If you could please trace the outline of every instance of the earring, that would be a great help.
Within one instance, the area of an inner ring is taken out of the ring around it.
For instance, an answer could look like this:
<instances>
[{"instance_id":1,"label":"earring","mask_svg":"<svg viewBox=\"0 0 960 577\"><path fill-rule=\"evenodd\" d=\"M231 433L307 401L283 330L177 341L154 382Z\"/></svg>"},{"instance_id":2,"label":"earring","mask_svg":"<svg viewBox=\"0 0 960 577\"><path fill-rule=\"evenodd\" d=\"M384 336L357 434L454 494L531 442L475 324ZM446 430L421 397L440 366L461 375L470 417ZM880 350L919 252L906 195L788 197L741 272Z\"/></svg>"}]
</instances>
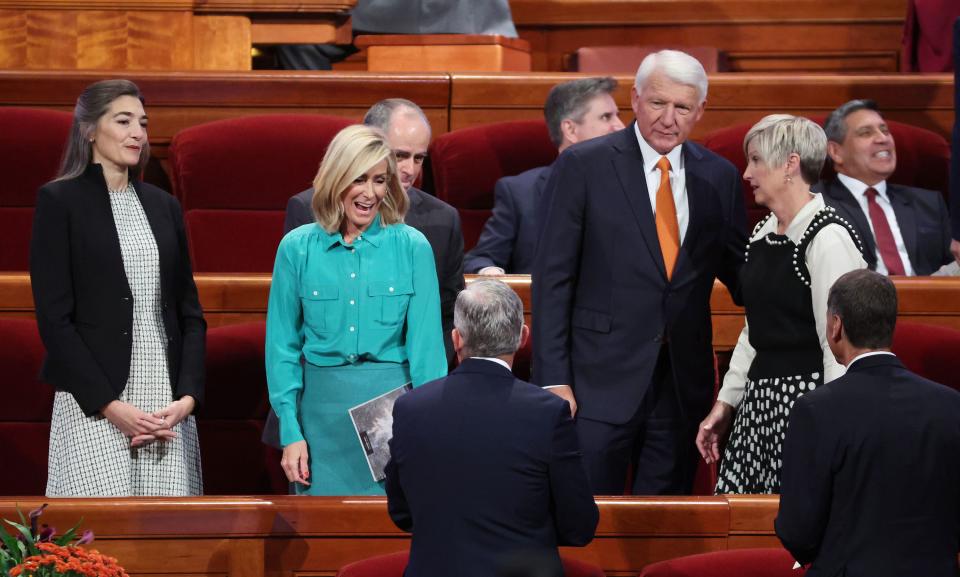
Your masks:
<instances>
[{"instance_id":1,"label":"earring","mask_svg":"<svg viewBox=\"0 0 960 577\"><path fill-rule=\"evenodd\" d=\"M793 178L789 175L785 174L784 181L789 184L793 182L792 179Z\"/></svg>"}]
</instances>

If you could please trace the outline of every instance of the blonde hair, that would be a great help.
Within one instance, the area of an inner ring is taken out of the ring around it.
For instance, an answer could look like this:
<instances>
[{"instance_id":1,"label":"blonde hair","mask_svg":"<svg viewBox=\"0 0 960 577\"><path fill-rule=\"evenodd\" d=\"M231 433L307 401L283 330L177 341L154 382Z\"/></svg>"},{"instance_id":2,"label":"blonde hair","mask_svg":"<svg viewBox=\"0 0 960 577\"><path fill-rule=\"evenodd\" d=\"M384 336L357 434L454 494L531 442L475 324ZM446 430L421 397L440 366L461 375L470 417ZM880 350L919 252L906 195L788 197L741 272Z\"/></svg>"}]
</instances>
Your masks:
<instances>
[{"instance_id":1,"label":"blonde hair","mask_svg":"<svg viewBox=\"0 0 960 577\"><path fill-rule=\"evenodd\" d=\"M749 157L747 150L751 141L755 141L755 148L762 161L769 166L779 166L785 164L790 154L795 153L800 157L800 174L806 184L812 184L818 181L826 157L827 139L823 129L817 124L807 118L784 114L773 114L763 118L748 131L744 139L743 146L745 156Z\"/></svg>"},{"instance_id":2,"label":"blonde hair","mask_svg":"<svg viewBox=\"0 0 960 577\"><path fill-rule=\"evenodd\" d=\"M311 207L317 221L329 234L339 230L345 217L342 197L354 181L383 160L387 160L387 190L379 209L382 225L401 223L408 207L409 201L400 181L392 149L387 144L385 135L378 129L363 125L352 125L341 130L330 143L313 183L314 192Z\"/></svg>"}]
</instances>

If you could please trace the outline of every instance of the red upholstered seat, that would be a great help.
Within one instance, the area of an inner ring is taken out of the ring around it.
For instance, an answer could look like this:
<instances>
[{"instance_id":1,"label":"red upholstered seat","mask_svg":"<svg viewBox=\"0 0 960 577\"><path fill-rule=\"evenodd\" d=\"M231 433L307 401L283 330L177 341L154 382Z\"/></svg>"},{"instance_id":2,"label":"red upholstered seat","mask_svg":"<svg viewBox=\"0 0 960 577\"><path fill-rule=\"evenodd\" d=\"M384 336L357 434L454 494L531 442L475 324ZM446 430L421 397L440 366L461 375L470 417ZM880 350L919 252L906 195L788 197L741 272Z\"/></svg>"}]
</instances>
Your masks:
<instances>
[{"instance_id":1,"label":"red upholstered seat","mask_svg":"<svg viewBox=\"0 0 960 577\"><path fill-rule=\"evenodd\" d=\"M408 561L409 551L403 551L370 558L345 565L337 572L337 577L402 577ZM564 571L566 577L605 577L601 568L591 564L573 559L561 557Z\"/></svg>"},{"instance_id":2,"label":"red upholstered seat","mask_svg":"<svg viewBox=\"0 0 960 577\"><path fill-rule=\"evenodd\" d=\"M544 121L511 121L462 129L438 136L430 146L430 154L435 195L453 206L460 212L466 251L475 245L484 224L491 213L494 202L494 185L500 177L515 175L530 169L551 164L557 155L556 147L550 140Z\"/></svg>"},{"instance_id":3,"label":"red upholstered seat","mask_svg":"<svg viewBox=\"0 0 960 577\"><path fill-rule=\"evenodd\" d=\"M269 407L264 360L265 322L255 322L212 328L207 332L206 383L206 401L198 415L198 425L203 468L205 494L287 494L287 482L280 466L280 452L260 442L264 421Z\"/></svg>"},{"instance_id":4,"label":"red upholstered seat","mask_svg":"<svg viewBox=\"0 0 960 577\"><path fill-rule=\"evenodd\" d=\"M53 110L7 107L0 107L0 171L4 176L3 185L0 189L0 252L0 271L23 271L28 269L29 244L37 188L55 176L62 156L72 119L71 113Z\"/></svg>"},{"instance_id":5,"label":"red upholstered seat","mask_svg":"<svg viewBox=\"0 0 960 577\"><path fill-rule=\"evenodd\" d=\"M890 120L886 120L896 143L897 155L897 169L889 180L895 183L940 191L946 196L948 189L950 147L943 137L929 130ZM742 175L747 165L743 151L743 139L753 123L733 126L713 132L703 139L703 145L731 161ZM743 181L743 192L748 214L748 223L751 227L768 212L766 208L756 205L752 191L747 183ZM824 168L823 177L828 178L834 174L828 162ZM822 124L826 116L810 116L813 121Z\"/></svg>"},{"instance_id":6,"label":"red upholstered seat","mask_svg":"<svg viewBox=\"0 0 960 577\"><path fill-rule=\"evenodd\" d=\"M665 46L639 45L615 45L611 46L592 46L582 47L576 50L571 60L569 70L595 74L616 74L620 73L635 74L640 64L647 55L669 47ZM695 58L701 63L707 73L723 72L728 69L725 55L714 46L685 46L681 49Z\"/></svg>"},{"instance_id":7,"label":"red upholstered seat","mask_svg":"<svg viewBox=\"0 0 960 577\"><path fill-rule=\"evenodd\" d=\"M892 350L901 360L908 369L926 378L948 386L960 392L960 373L956 366L956 360L960 350L960 331L951 328L906 322L897 322Z\"/></svg>"},{"instance_id":8,"label":"red upholstered seat","mask_svg":"<svg viewBox=\"0 0 960 577\"><path fill-rule=\"evenodd\" d=\"M801 577L807 572L804 568L793 570L794 560L785 549L740 549L721 551L687 556L650 564L641 572L640 577Z\"/></svg>"},{"instance_id":9,"label":"red upholstered seat","mask_svg":"<svg viewBox=\"0 0 960 577\"><path fill-rule=\"evenodd\" d=\"M46 482L49 433L54 391L50 386L41 383L38 379L40 367L44 354L44 349L34 320L0 318L0 380L3 384L0 391L4 400L0 405L0 446L3 452L3 462L9 469L7 474L0 476L0 495L44 495Z\"/></svg>"},{"instance_id":10,"label":"red upholstered seat","mask_svg":"<svg viewBox=\"0 0 960 577\"><path fill-rule=\"evenodd\" d=\"M311 186L327 146L338 131L353 123L350 119L321 115L257 115L212 122L191 127L176 134L170 146L171 179L175 193L183 203L195 272L267 272L272 270L276 248L282 236L283 214L289 197Z\"/></svg>"}]
</instances>

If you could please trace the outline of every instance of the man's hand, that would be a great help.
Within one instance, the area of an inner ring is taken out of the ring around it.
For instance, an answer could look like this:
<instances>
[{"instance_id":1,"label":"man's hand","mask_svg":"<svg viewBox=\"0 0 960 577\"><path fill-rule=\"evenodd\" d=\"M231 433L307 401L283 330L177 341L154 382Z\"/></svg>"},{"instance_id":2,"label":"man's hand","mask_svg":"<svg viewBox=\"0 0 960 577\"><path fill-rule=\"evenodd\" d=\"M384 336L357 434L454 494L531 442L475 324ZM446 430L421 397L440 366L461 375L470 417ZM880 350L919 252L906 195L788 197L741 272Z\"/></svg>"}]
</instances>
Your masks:
<instances>
[{"instance_id":1,"label":"man's hand","mask_svg":"<svg viewBox=\"0 0 960 577\"><path fill-rule=\"evenodd\" d=\"M308 463L308 449L306 441L297 441L284 447L281 461L281 465L286 475L289 482L310 485L308 479L310 475Z\"/></svg>"},{"instance_id":2,"label":"man's hand","mask_svg":"<svg viewBox=\"0 0 960 577\"><path fill-rule=\"evenodd\" d=\"M960 262L960 240L954 239L951 242L950 249L954 257L959 264Z\"/></svg>"},{"instance_id":3,"label":"man's hand","mask_svg":"<svg viewBox=\"0 0 960 577\"><path fill-rule=\"evenodd\" d=\"M505 270L503 268L495 266L489 266L485 267L478 271L478 275L489 276L501 276L505 274Z\"/></svg>"},{"instance_id":4,"label":"man's hand","mask_svg":"<svg viewBox=\"0 0 960 577\"><path fill-rule=\"evenodd\" d=\"M720 443L728 434L735 410L732 406L718 400L706 418L701 422L696 439L696 445L701 455L708 464L718 462L720 458Z\"/></svg>"},{"instance_id":5,"label":"man's hand","mask_svg":"<svg viewBox=\"0 0 960 577\"><path fill-rule=\"evenodd\" d=\"M575 417L577 410L577 405L572 388L568 385L562 385L547 388L545 389L567 401L570 407L571 417Z\"/></svg>"}]
</instances>

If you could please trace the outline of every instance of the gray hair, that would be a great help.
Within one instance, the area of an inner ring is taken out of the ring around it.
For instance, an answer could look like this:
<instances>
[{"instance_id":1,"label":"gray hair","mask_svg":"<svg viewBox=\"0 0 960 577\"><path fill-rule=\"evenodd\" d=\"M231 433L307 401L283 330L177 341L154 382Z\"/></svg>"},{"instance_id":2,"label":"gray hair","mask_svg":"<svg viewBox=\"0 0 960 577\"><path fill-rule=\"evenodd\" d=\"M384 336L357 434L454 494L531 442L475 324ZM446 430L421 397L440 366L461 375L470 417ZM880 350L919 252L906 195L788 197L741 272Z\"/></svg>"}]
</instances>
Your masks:
<instances>
[{"instance_id":1,"label":"gray hair","mask_svg":"<svg viewBox=\"0 0 960 577\"><path fill-rule=\"evenodd\" d=\"M844 142L848 129L847 125L845 121L849 115L861 110L871 110L879 113L879 109L875 101L868 99L857 99L846 102L832 111L825 121L824 130L828 141L835 142L841 144Z\"/></svg>"},{"instance_id":2,"label":"gray hair","mask_svg":"<svg viewBox=\"0 0 960 577\"><path fill-rule=\"evenodd\" d=\"M650 76L657 71L661 72L674 82L695 87L698 104L703 104L707 98L708 81L706 73L702 65L696 58L682 51L670 50L662 50L647 55L638 68L635 79L635 87L638 93L642 93L642 89Z\"/></svg>"},{"instance_id":3,"label":"gray hair","mask_svg":"<svg viewBox=\"0 0 960 577\"><path fill-rule=\"evenodd\" d=\"M408 112L418 116L430 130L430 124L423 110L416 104L409 100L401 98L390 98L379 101L369 108L363 119L363 125L372 126L378 128L385 134L390 134L390 123L395 112Z\"/></svg>"},{"instance_id":4,"label":"gray hair","mask_svg":"<svg viewBox=\"0 0 960 577\"><path fill-rule=\"evenodd\" d=\"M784 114L773 114L763 118L748 131L743 142L744 155L748 156L747 150L752 140L761 159L767 166L780 166L786 162L790 154L795 153L800 157L800 174L805 183L812 184L818 180L825 161L827 140L822 128L807 118Z\"/></svg>"},{"instance_id":5,"label":"gray hair","mask_svg":"<svg viewBox=\"0 0 960 577\"><path fill-rule=\"evenodd\" d=\"M143 102L142 94L135 83L125 79L102 80L86 87L77 100L66 147L57 176L54 180L65 180L75 178L83 174L93 158L93 146L91 141L99 121L108 111L111 104L117 99L123 96L132 96ZM137 169L140 173L148 162L150 153L148 139L144 140Z\"/></svg>"},{"instance_id":6,"label":"gray hair","mask_svg":"<svg viewBox=\"0 0 960 577\"><path fill-rule=\"evenodd\" d=\"M889 348L892 344L897 315L897 293L894 284L887 276L865 269L858 269L844 274L835 281L828 294L827 308L830 314L838 316L842 322L844 331L850 344L858 348L875 349Z\"/></svg>"},{"instance_id":7,"label":"gray hair","mask_svg":"<svg viewBox=\"0 0 960 577\"><path fill-rule=\"evenodd\" d=\"M570 119L579 124L583 120L588 108L588 104L594 97L604 94L612 94L617 86L617 81L611 77L594 77L574 80L555 85L550 91L544 106L544 115L551 140L558 148L563 140L561 125L563 120Z\"/></svg>"},{"instance_id":8,"label":"gray hair","mask_svg":"<svg viewBox=\"0 0 960 577\"><path fill-rule=\"evenodd\" d=\"M454 325L463 339L463 356L495 357L515 353L519 347L523 322L523 304L517 294L505 283L496 279L484 279L471 282L458 295L454 311Z\"/></svg>"}]
</instances>

